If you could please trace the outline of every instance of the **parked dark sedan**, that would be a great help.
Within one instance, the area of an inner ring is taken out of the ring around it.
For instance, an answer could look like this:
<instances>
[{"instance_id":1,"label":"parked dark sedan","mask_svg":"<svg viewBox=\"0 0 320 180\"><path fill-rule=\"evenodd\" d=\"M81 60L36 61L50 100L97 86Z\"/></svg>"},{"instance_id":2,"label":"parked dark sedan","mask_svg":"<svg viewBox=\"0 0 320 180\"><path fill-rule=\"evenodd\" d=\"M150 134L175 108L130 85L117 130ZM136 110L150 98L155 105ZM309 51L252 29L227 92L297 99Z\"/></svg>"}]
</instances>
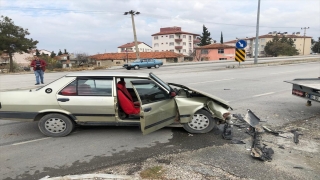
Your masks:
<instances>
[{"instance_id":1,"label":"parked dark sedan","mask_svg":"<svg viewBox=\"0 0 320 180\"><path fill-rule=\"evenodd\" d=\"M163 62L159 60L153 59L138 59L131 63L125 64L122 66L128 70L131 70L129 69L134 68L136 70L140 68L148 67L146 68L150 69L152 67L159 68L162 64L163 66Z\"/></svg>"}]
</instances>

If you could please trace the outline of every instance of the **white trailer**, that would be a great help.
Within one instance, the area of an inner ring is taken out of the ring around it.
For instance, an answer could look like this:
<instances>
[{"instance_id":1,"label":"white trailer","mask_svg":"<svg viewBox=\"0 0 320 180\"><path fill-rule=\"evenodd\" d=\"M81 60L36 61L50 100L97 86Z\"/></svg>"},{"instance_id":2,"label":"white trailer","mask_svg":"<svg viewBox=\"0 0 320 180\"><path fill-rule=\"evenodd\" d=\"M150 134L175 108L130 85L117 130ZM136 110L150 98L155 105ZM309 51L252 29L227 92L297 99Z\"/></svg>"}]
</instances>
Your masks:
<instances>
[{"instance_id":1,"label":"white trailer","mask_svg":"<svg viewBox=\"0 0 320 180\"><path fill-rule=\"evenodd\" d=\"M311 102L314 101L320 103L320 77L316 78L310 78L300 79L296 79L289 81L285 81L285 82L293 84L292 91L292 95L294 95L303 98L307 100L307 105L310 106L311 106Z\"/></svg>"}]
</instances>

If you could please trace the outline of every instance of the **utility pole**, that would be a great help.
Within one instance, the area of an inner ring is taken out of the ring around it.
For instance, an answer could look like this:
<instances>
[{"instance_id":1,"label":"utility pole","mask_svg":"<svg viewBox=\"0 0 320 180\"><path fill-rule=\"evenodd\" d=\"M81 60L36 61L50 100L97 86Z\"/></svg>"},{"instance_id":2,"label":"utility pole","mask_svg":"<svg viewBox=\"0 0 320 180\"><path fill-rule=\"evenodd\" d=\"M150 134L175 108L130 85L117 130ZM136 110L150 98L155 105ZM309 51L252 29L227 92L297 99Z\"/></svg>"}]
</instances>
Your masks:
<instances>
[{"instance_id":1,"label":"utility pole","mask_svg":"<svg viewBox=\"0 0 320 180\"><path fill-rule=\"evenodd\" d=\"M303 27L305 28L301 28L301 30L304 29L304 35L303 48L303 54L301 55L304 55L305 45L305 39L306 33L306 29L309 29L309 27Z\"/></svg>"},{"instance_id":2,"label":"utility pole","mask_svg":"<svg viewBox=\"0 0 320 180\"><path fill-rule=\"evenodd\" d=\"M127 65L128 63L128 51L126 47L126 55Z\"/></svg>"},{"instance_id":3,"label":"utility pole","mask_svg":"<svg viewBox=\"0 0 320 180\"><path fill-rule=\"evenodd\" d=\"M258 4L257 17L256 32L255 47L255 53L254 64L257 64L258 61L257 56L258 58L258 47L259 31L259 26L260 10L260 0L258 0Z\"/></svg>"},{"instance_id":4,"label":"utility pole","mask_svg":"<svg viewBox=\"0 0 320 180\"><path fill-rule=\"evenodd\" d=\"M132 23L133 31L134 35L135 47L136 51L136 55L137 59L140 59L140 56L138 46L136 32L135 28L134 15L139 15L140 13L141 12L136 12L132 10L129 11L124 13L124 15L128 15L129 14L131 15Z\"/></svg>"}]
</instances>

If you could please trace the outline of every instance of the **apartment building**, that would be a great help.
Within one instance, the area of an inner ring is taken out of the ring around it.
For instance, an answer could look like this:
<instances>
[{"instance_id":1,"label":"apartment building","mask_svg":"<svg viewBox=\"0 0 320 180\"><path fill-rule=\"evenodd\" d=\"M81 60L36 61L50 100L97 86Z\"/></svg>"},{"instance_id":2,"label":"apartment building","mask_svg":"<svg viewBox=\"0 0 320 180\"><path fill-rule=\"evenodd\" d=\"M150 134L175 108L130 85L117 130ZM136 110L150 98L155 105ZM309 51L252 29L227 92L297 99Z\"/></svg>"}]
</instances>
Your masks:
<instances>
[{"instance_id":1,"label":"apartment building","mask_svg":"<svg viewBox=\"0 0 320 180\"><path fill-rule=\"evenodd\" d=\"M258 41L258 56L265 56L264 48L267 42L272 40L276 35L280 38L283 36L289 38L290 38L294 41L294 45L298 51L299 55L307 55L311 53L311 41L312 37L300 35L300 32L295 32L291 34L286 33L288 32L281 33L274 31L272 32L267 33L269 34L259 36ZM251 54L254 55L255 49L255 37L254 37L247 39L249 40L248 47Z\"/></svg>"},{"instance_id":2,"label":"apartment building","mask_svg":"<svg viewBox=\"0 0 320 180\"><path fill-rule=\"evenodd\" d=\"M152 37L152 47L155 53L156 52L169 51L177 53L181 53L184 55L188 56L192 53L194 49L200 41L198 38L200 35L198 34L182 31L181 27L179 27L173 26L175 27L170 27L160 28L160 32L151 35Z\"/></svg>"},{"instance_id":3,"label":"apartment building","mask_svg":"<svg viewBox=\"0 0 320 180\"><path fill-rule=\"evenodd\" d=\"M129 42L131 43L127 43L122 45L118 47L118 53L125 52L136 52L135 43L136 42ZM139 52L153 52L152 47L147 44L146 43L137 41L138 47Z\"/></svg>"},{"instance_id":4,"label":"apartment building","mask_svg":"<svg viewBox=\"0 0 320 180\"><path fill-rule=\"evenodd\" d=\"M272 40L276 35L280 38L283 36L289 38L290 38L294 41L294 45L298 51L300 56L301 55L307 55L311 53L311 41L312 37L306 36L302 36L301 37L300 32L295 32L291 34L286 33L288 32L280 33L276 31L272 31L274 32L270 32L267 34L259 36L258 41L258 56L262 57L266 55L264 49L268 41L272 41ZM253 58L255 51L255 37L251 37L253 38L244 38L242 39L247 41L247 46L245 49L248 56L252 56ZM224 43L224 44L231 45L235 45L238 39L230 41Z\"/></svg>"}]
</instances>

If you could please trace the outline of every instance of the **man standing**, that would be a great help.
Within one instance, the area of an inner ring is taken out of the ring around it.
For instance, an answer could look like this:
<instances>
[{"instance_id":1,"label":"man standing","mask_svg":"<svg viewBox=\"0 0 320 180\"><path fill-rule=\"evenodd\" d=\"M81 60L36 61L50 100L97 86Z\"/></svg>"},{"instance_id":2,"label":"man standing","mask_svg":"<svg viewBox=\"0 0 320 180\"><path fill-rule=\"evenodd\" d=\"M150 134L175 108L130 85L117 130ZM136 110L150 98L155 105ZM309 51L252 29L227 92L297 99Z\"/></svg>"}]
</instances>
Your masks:
<instances>
[{"instance_id":1,"label":"man standing","mask_svg":"<svg viewBox=\"0 0 320 180\"><path fill-rule=\"evenodd\" d=\"M44 77L44 73L46 65L46 62L44 60L40 59L39 58L38 56L34 56L34 60L31 63L31 68L32 66L36 77L36 84L34 85L39 85L41 81L41 84L44 84L44 80L43 82Z\"/></svg>"}]
</instances>

